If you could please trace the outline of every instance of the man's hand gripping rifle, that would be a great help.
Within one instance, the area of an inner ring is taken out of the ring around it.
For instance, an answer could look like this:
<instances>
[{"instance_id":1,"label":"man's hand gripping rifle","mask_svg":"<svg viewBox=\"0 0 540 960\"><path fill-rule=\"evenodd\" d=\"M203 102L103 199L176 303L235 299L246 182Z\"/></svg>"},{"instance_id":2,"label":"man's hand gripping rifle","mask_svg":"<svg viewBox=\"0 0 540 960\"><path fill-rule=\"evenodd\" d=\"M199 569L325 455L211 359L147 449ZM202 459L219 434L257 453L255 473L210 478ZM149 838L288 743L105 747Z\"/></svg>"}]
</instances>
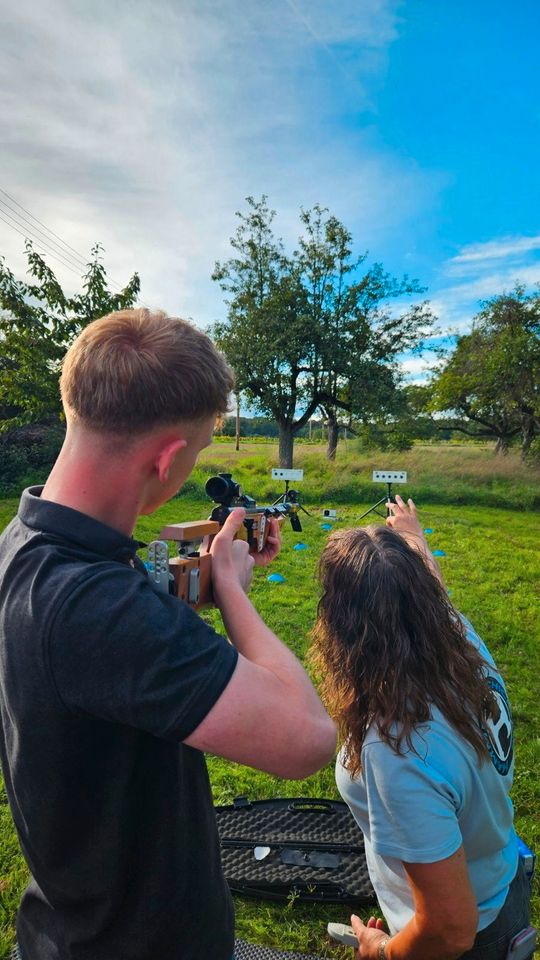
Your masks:
<instances>
[{"instance_id":1,"label":"man's hand gripping rifle","mask_svg":"<svg viewBox=\"0 0 540 960\"><path fill-rule=\"evenodd\" d=\"M233 480L231 474L223 473L208 479L205 487L206 493L216 504L208 520L195 521L168 525L161 530L159 539L149 544L148 551L149 576L158 590L175 595L196 609L213 603L212 591L211 556L202 545L219 532L232 510L241 506L245 512L245 519L237 537L247 541L251 551L255 556L262 553L266 546L272 517L281 522L288 516L293 530L300 532L302 528L298 514L300 506L296 498L269 505L260 505L251 497L243 493L239 484ZM167 541L174 541L177 546L177 556L170 557Z\"/></svg>"}]
</instances>

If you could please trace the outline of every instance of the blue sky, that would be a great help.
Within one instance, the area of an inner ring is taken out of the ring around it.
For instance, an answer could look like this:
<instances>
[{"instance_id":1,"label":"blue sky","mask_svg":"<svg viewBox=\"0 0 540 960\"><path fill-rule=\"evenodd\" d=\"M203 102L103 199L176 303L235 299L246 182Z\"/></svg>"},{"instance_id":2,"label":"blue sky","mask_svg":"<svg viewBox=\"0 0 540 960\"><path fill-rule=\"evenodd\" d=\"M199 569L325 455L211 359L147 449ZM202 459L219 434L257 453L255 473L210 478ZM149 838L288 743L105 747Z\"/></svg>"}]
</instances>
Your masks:
<instances>
[{"instance_id":1,"label":"blue sky","mask_svg":"<svg viewBox=\"0 0 540 960\"><path fill-rule=\"evenodd\" d=\"M467 330L481 299L511 288L517 278L529 286L540 281L539 162L540 92L537 45L540 11L537 1L524 0L512 6L499 0L252 0L124 0L84 4L71 0L23 0L4 6L0 36L1 131L0 187L71 245L84 260L97 239L105 245L109 275L122 284L136 268L142 277L141 301L207 324L224 313L220 291L210 278L214 262L229 255L228 240L245 196L266 193L277 212L276 229L292 247L298 234L298 209L319 202L338 215L352 232L357 248L398 276L406 272L425 285L442 330ZM13 229L16 216L5 194L0 195L0 238L0 251L18 274L24 271L23 238ZM408 375L420 378L433 359L407 358ZM50 258L66 288L78 285L72 270Z\"/></svg>"}]
</instances>

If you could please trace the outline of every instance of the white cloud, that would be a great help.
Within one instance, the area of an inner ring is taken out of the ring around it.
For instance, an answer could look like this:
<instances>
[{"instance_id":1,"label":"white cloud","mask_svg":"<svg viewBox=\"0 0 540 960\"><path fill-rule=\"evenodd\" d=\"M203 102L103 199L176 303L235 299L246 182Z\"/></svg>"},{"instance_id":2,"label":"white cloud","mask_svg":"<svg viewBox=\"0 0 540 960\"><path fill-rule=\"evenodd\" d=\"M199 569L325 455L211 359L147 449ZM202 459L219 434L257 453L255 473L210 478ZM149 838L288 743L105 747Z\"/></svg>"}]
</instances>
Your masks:
<instances>
[{"instance_id":1,"label":"white cloud","mask_svg":"<svg viewBox=\"0 0 540 960\"><path fill-rule=\"evenodd\" d=\"M85 261L94 242L105 244L107 272L123 285L135 268L142 276L141 300L207 323L223 312L221 293L210 277L215 260L228 256L228 238L237 226L234 214L246 195L267 193L280 214L275 227L292 244L298 235L298 207L321 202L343 219L355 237L369 236L371 248L430 206L442 183L439 177L426 175L412 162L384 151L371 131L337 133L337 120L346 112L370 108L371 80L385 70L386 51L396 34L398 0L344 0L337 9L323 0L215 4L212 0L164 0L159 5L139 0L116 5L100 0L85 5L62 0L21 0L6 11L0 45L1 124L3 141L1 186L81 253ZM0 251L18 273L25 269L22 238L0 221ZM50 259L68 290L79 286L72 272Z\"/></svg>"},{"instance_id":2,"label":"white cloud","mask_svg":"<svg viewBox=\"0 0 540 960\"><path fill-rule=\"evenodd\" d=\"M460 253L443 264L439 275L447 281L451 278L459 281L451 283L446 282L435 288L430 298L433 311L439 317L439 326L443 333L450 332L464 333L470 330L474 318L481 308L482 301L490 299L504 292L510 292L518 282L529 289L540 283L540 259L536 252L540 247L540 236L497 238L485 243L471 244L462 248Z\"/></svg>"},{"instance_id":3,"label":"white cloud","mask_svg":"<svg viewBox=\"0 0 540 960\"><path fill-rule=\"evenodd\" d=\"M401 371L407 384L419 384L427 382L433 372L439 360L438 356L434 353L427 350L420 356L409 356L400 360L399 365Z\"/></svg>"},{"instance_id":4,"label":"white cloud","mask_svg":"<svg viewBox=\"0 0 540 960\"><path fill-rule=\"evenodd\" d=\"M474 244L464 247L459 254L448 261L449 266L467 264L481 264L487 260L500 259L521 255L530 251L540 249L540 236L518 237L506 237L484 243Z\"/></svg>"},{"instance_id":5,"label":"white cloud","mask_svg":"<svg viewBox=\"0 0 540 960\"><path fill-rule=\"evenodd\" d=\"M401 362L400 366L403 371L408 374L423 372L426 368L426 360L422 357L411 357Z\"/></svg>"}]
</instances>

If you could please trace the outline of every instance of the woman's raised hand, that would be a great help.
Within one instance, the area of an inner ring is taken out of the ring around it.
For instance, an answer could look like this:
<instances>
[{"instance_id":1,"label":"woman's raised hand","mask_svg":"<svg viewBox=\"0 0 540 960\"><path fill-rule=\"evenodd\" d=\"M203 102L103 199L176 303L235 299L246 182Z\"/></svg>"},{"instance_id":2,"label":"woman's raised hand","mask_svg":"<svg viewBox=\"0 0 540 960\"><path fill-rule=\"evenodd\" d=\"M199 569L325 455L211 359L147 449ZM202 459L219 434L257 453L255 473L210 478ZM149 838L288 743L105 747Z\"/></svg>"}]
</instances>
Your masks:
<instances>
[{"instance_id":1,"label":"woman's raised hand","mask_svg":"<svg viewBox=\"0 0 540 960\"><path fill-rule=\"evenodd\" d=\"M386 518L386 525L390 527L397 533L404 537L410 546L423 549L427 542L421 526L416 514L416 506L411 498L406 505L400 496L396 494L395 503L388 501L387 506L391 514Z\"/></svg>"},{"instance_id":2,"label":"woman's raised hand","mask_svg":"<svg viewBox=\"0 0 540 960\"><path fill-rule=\"evenodd\" d=\"M391 514L386 518L386 525L402 536L409 546L422 555L430 570L440 582L444 589L446 588L440 568L432 554L422 528L416 514L416 506L410 498L406 505L400 496L396 495L396 503L388 502L387 506Z\"/></svg>"}]
</instances>

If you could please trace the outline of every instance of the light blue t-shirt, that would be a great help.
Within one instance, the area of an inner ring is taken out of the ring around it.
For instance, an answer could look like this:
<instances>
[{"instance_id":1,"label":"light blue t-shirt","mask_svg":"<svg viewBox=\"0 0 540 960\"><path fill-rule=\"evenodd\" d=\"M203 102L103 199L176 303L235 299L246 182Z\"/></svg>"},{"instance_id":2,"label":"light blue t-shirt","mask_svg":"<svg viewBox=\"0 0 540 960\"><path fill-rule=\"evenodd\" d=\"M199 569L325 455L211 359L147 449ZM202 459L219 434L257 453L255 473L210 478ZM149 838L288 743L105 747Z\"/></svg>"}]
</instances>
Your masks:
<instances>
[{"instance_id":1,"label":"light blue t-shirt","mask_svg":"<svg viewBox=\"0 0 540 960\"><path fill-rule=\"evenodd\" d=\"M432 719L412 735L414 751L408 750L401 756L380 740L376 728L370 727L363 746L361 773L353 780L342 764L343 751L338 757L336 767L337 786L364 834L368 870L382 910L393 934L401 930L414 914L414 904L402 862L431 863L447 858L463 845L471 883L477 902L479 914L478 930L484 929L496 918L516 872L518 859L517 839L513 826L513 810L509 795L513 778L513 740L511 714L504 684L488 651L468 621L463 618L469 638L487 662L488 678L500 710L497 721L485 724L490 757L481 764L471 744L458 734L436 707L432 711Z\"/></svg>"}]
</instances>

